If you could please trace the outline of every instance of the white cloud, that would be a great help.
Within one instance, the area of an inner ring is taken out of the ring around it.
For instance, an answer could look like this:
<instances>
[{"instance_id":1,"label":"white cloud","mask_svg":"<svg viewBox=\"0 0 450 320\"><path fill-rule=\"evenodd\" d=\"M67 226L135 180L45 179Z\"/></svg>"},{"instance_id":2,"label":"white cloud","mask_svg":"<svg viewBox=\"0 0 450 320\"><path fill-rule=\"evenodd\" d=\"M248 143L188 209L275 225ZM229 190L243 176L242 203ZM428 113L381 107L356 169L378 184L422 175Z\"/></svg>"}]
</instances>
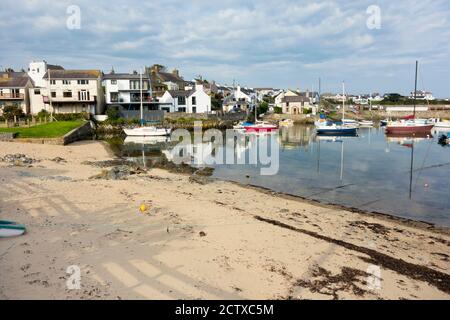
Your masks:
<instances>
[{"instance_id":1,"label":"white cloud","mask_svg":"<svg viewBox=\"0 0 450 320\"><path fill-rule=\"evenodd\" d=\"M0 42L10 44L10 48L0 51L0 60L23 67L28 61L22 61L27 55L36 58L40 55L50 60L60 60L67 59L82 67L88 57L103 57L91 63L110 67L112 61L126 69L131 69L130 64L140 65L158 62L180 68L193 76L199 73L207 74L219 80L231 81L230 77L239 77L248 83L281 86L288 86L300 82L313 82L298 77L318 77L320 73L338 77L351 77L356 70L361 74L374 72L371 81L383 82L383 74L391 74L394 82L397 74L403 73L417 57L424 66L450 68L450 3L445 0L422 0L376 1L381 9L381 30L370 30L366 28L367 7L374 2L367 0L351 2L340 0L307 1L273 0L227 0L211 3L199 0L187 1L179 0L143 2L136 0L123 1L111 0L90 1L86 0L75 1L81 8L82 28L76 32L65 29L66 9L74 1L30 0L1 0L0 5ZM444 92L445 79L430 80L437 89L430 89ZM14 54L14 48L21 48L21 54ZM362 81L358 83L361 87L370 85ZM396 79L399 86L403 82Z\"/></svg>"}]
</instances>

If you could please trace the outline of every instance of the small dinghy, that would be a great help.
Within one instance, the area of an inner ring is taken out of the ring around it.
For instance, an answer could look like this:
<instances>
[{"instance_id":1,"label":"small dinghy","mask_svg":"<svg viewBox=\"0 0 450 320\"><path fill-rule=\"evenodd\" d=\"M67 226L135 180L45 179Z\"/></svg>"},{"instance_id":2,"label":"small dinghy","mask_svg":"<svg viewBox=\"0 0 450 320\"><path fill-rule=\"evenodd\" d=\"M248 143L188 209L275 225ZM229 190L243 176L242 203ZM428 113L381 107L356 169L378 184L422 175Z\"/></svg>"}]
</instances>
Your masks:
<instances>
[{"instance_id":1,"label":"small dinghy","mask_svg":"<svg viewBox=\"0 0 450 320\"><path fill-rule=\"evenodd\" d=\"M26 228L25 226L21 224L17 224L16 222L0 220L0 238L19 236L25 233L26 232Z\"/></svg>"}]
</instances>

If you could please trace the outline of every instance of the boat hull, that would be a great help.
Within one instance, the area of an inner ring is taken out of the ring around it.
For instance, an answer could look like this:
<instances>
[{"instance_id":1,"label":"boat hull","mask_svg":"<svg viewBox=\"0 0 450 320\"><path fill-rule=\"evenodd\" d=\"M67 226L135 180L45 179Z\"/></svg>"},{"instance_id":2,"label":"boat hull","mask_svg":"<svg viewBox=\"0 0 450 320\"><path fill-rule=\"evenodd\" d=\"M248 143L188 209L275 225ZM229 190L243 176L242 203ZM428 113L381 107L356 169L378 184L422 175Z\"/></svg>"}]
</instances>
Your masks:
<instances>
[{"instance_id":1,"label":"boat hull","mask_svg":"<svg viewBox=\"0 0 450 320\"><path fill-rule=\"evenodd\" d=\"M272 132L278 130L278 128L276 127L265 127L249 126L250 127L245 127L245 131L248 132Z\"/></svg>"},{"instance_id":2,"label":"boat hull","mask_svg":"<svg viewBox=\"0 0 450 320\"><path fill-rule=\"evenodd\" d=\"M26 230L25 226L11 221L0 221L0 238L15 237L23 234L27 231Z\"/></svg>"},{"instance_id":3,"label":"boat hull","mask_svg":"<svg viewBox=\"0 0 450 320\"><path fill-rule=\"evenodd\" d=\"M391 134L399 134L418 133L425 133L429 132L433 129L434 125L421 125L419 126L387 126L386 129L386 133Z\"/></svg>"},{"instance_id":4,"label":"boat hull","mask_svg":"<svg viewBox=\"0 0 450 320\"><path fill-rule=\"evenodd\" d=\"M123 129L126 135L128 136L143 137L162 136L166 136L170 135L171 131L171 129L159 129L149 130L151 129L146 130L145 128L136 128L134 129Z\"/></svg>"},{"instance_id":5,"label":"boat hull","mask_svg":"<svg viewBox=\"0 0 450 320\"><path fill-rule=\"evenodd\" d=\"M437 122L435 125L436 128L446 128L450 129L450 122Z\"/></svg>"},{"instance_id":6,"label":"boat hull","mask_svg":"<svg viewBox=\"0 0 450 320\"><path fill-rule=\"evenodd\" d=\"M316 130L317 134L324 135L356 135L357 133L357 128L316 128Z\"/></svg>"}]
</instances>

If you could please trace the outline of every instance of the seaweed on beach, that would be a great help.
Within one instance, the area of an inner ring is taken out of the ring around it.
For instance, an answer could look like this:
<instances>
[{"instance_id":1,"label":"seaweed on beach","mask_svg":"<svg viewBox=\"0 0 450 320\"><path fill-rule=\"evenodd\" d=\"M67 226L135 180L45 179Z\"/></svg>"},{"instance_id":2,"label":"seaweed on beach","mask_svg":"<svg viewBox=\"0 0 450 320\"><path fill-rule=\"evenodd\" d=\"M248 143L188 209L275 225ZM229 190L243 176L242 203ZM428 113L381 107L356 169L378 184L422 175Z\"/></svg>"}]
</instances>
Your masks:
<instances>
[{"instance_id":1,"label":"seaweed on beach","mask_svg":"<svg viewBox=\"0 0 450 320\"><path fill-rule=\"evenodd\" d=\"M372 231L376 234L386 235L390 233L390 229L380 224L376 223L370 223L363 221L353 221L348 224L353 227L357 227L363 229L363 230L368 229Z\"/></svg>"},{"instance_id":2,"label":"seaweed on beach","mask_svg":"<svg viewBox=\"0 0 450 320\"><path fill-rule=\"evenodd\" d=\"M311 231L295 227L276 220L265 218L257 215L253 217L259 221L264 222L283 228L296 232L302 233L338 246L367 255L369 258L359 257L364 261L371 264L377 265L396 272L407 277L417 280L426 282L442 291L446 293L450 293L450 276L449 274L432 269L426 266L414 264L388 255L369 248L363 247L338 239L333 238Z\"/></svg>"},{"instance_id":3,"label":"seaweed on beach","mask_svg":"<svg viewBox=\"0 0 450 320\"><path fill-rule=\"evenodd\" d=\"M296 287L305 288L309 289L312 292L332 296L334 300L339 300L339 292L351 292L357 296L363 296L367 291L361 288L359 285L366 285L366 278L371 275L363 271L348 267L343 267L340 274L333 275L331 272L319 266L315 266L311 273L311 279L306 280L304 279L299 279L294 282L294 286L291 289L291 299Z\"/></svg>"}]
</instances>

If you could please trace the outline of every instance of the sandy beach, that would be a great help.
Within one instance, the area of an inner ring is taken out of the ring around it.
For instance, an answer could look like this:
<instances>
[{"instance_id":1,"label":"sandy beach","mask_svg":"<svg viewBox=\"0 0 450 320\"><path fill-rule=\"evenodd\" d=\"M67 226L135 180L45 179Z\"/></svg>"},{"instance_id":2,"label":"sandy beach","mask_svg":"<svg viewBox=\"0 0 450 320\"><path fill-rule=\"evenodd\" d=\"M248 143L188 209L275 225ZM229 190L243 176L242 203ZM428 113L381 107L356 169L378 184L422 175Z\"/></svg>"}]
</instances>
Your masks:
<instances>
[{"instance_id":1,"label":"sandy beach","mask_svg":"<svg viewBox=\"0 0 450 320\"><path fill-rule=\"evenodd\" d=\"M103 142L85 141L66 146L0 142L0 156L19 153L40 161L27 166L14 166L6 162L0 162L0 220L13 220L26 225L28 233L20 237L0 239L0 299L450 299L450 234L448 229L386 216L356 212L333 206L329 206L223 181L214 181L204 184L193 181L189 176L156 169L130 176L123 180L91 179L103 169L88 163L114 158ZM81 289L69 289L65 283L71 275L66 272L69 266L79 266L81 273Z\"/></svg>"}]
</instances>

